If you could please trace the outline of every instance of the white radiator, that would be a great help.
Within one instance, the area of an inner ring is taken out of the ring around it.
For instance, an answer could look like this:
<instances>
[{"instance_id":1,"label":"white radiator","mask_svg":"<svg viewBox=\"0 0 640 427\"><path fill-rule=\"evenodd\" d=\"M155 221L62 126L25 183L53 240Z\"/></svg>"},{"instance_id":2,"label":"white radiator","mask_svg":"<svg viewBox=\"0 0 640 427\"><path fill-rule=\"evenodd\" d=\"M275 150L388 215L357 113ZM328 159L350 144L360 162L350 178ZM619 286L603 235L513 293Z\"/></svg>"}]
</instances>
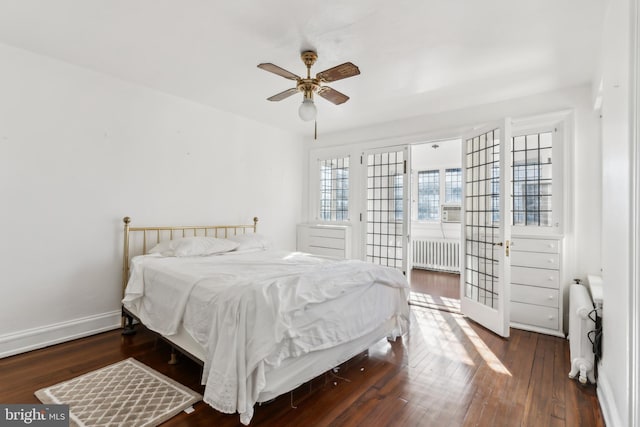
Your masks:
<instances>
[{"instance_id":1,"label":"white radiator","mask_svg":"<svg viewBox=\"0 0 640 427\"><path fill-rule=\"evenodd\" d=\"M414 239L412 249L413 267L434 270L453 272L460 272L460 244L459 240L445 239Z\"/></svg>"},{"instance_id":2,"label":"white radiator","mask_svg":"<svg viewBox=\"0 0 640 427\"><path fill-rule=\"evenodd\" d=\"M588 379L591 383L595 383L594 368L594 356L592 344L588 337L588 333L595 329L595 322L589 317L589 313L594 309L593 303L586 287L580 284L572 284L570 288L569 317L569 333L570 347L571 369L569 373L569 378L574 378L579 374L578 378L581 383L586 384Z\"/></svg>"}]
</instances>

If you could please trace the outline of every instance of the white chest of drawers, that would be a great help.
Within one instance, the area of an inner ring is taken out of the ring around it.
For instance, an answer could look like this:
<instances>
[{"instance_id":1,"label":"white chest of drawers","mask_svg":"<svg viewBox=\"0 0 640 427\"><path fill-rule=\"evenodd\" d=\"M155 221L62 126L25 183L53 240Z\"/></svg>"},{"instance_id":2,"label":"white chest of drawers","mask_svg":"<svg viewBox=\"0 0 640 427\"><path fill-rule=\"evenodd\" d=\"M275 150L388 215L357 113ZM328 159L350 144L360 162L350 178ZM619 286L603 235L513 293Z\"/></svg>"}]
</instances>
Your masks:
<instances>
[{"instance_id":1,"label":"white chest of drawers","mask_svg":"<svg viewBox=\"0 0 640 427\"><path fill-rule=\"evenodd\" d=\"M511 326L515 328L529 330L542 333L564 337L563 324L563 295L561 283L562 249L562 238L546 238L518 237L514 236L512 241L511 264L511 291L510 312Z\"/></svg>"},{"instance_id":2,"label":"white chest of drawers","mask_svg":"<svg viewBox=\"0 0 640 427\"><path fill-rule=\"evenodd\" d=\"M313 254L347 259L351 258L350 233L350 226L315 224L299 224L297 227L297 250Z\"/></svg>"}]
</instances>

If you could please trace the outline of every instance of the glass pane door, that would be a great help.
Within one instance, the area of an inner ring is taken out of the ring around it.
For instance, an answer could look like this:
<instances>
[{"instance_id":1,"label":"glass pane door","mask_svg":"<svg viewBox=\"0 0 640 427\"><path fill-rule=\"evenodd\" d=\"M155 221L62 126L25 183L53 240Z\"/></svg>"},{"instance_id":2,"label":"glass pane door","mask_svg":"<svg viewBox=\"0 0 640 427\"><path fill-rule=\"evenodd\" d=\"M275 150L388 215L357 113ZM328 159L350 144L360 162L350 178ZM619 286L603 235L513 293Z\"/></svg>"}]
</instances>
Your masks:
<instances>
[{"instance_id":1,"label":"glass pane door","mask_svg":"<svg viewBox=\"0 0 640 427\"><path fill-rule=\"evenodd\" d=\"M503 337L509 337L509 321L508 298L510 275L509 255L508 192L510 188L505 173L511 169L507 166L510 159L505 143L508 139L509 126L506 121L502 125L489 127L471 134L463 139L464 200L463 235L463 247L465 264L461 276L461 309L464 314Z\"/></svg>"},{"instance_id":2,"label":"glass pane door","mask_svg":"<svg viewBox=\"0 0 640 427\"><path fill-rule=\"evenodd\" d=\"M371 151L363 154L367 173L366 229L365 252L367 261L374 263L397 268L406 271L406 244L407 192L406 186L407 148L398 148L393 150Z\"/></svg>"}]
</instances>

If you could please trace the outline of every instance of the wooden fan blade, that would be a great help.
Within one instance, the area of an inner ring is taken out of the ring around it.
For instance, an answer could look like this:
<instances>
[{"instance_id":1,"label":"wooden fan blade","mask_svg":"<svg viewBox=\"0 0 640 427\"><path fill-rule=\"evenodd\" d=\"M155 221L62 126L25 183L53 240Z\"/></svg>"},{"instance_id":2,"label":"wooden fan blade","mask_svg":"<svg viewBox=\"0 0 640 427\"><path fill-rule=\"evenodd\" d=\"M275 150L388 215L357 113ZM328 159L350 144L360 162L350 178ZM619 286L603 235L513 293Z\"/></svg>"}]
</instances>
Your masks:
<instances>
[{"instance_id":1,"label":"wooden fan blade","mask_svg":"<svg viewBox=\"0 0 640 427\"><path fill-rule=\"evenodd\" d=\"M299 80L300 77L278 66L271 63L262 63L258 65L258 68L268 71L283 77L292 80Z\"/></svg>"},{"instance_id":2,"label":"wooden fan blade","mask_svg":"<svg viewBox=\"0 0 640 427\"><path fill-rule=\"evenodd\" d=\"M322 86L317 92L318 95L331 102L337 105L341 104L349 100L349 97L338 91L326 86Z\"/></svg>"},{"instance_id":3,"label":"wooden fan blade","mask_svg":"<svg viewBox=\"0 0 640 427\"><path fill-rule=\"evenodd\" d=\"M316 76L317 79L324 82L331 82L350 77L355 76L360 74L359 68L349 61L345 63L323 71L318 73Z\"/></svg>"},{"instance_id":4,"label":"wooden fan blade","mask_svg":"<svg viewBox=\"0 0 640 427\"><path fill-rule=\"evenodd\" d=\"M291 88L270 97L266 100L273 101L280 101L298 92L298 88Z\"/></svg>"}]
</instances>

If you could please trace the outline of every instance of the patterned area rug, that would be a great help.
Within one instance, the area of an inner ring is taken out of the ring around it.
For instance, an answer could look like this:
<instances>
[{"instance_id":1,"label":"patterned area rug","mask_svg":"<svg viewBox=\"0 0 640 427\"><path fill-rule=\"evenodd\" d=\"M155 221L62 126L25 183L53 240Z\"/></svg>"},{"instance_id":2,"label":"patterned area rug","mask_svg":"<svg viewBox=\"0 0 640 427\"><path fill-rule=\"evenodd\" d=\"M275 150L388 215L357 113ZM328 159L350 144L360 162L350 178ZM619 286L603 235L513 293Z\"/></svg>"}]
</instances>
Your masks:
<instances>
[{"instance_id":1,"label":"patterned area rug","mask_svg":"<svg viewBox=\"0 0 640 427\"><path fill-rule=\"evenodd\" d=\"M71 426L155 426L169 419L202 399L200 395L132 358L125 360L88 373L70 380L36 391L35 396L45 404L70 404Z\"/></svg>"}]
</instances>

